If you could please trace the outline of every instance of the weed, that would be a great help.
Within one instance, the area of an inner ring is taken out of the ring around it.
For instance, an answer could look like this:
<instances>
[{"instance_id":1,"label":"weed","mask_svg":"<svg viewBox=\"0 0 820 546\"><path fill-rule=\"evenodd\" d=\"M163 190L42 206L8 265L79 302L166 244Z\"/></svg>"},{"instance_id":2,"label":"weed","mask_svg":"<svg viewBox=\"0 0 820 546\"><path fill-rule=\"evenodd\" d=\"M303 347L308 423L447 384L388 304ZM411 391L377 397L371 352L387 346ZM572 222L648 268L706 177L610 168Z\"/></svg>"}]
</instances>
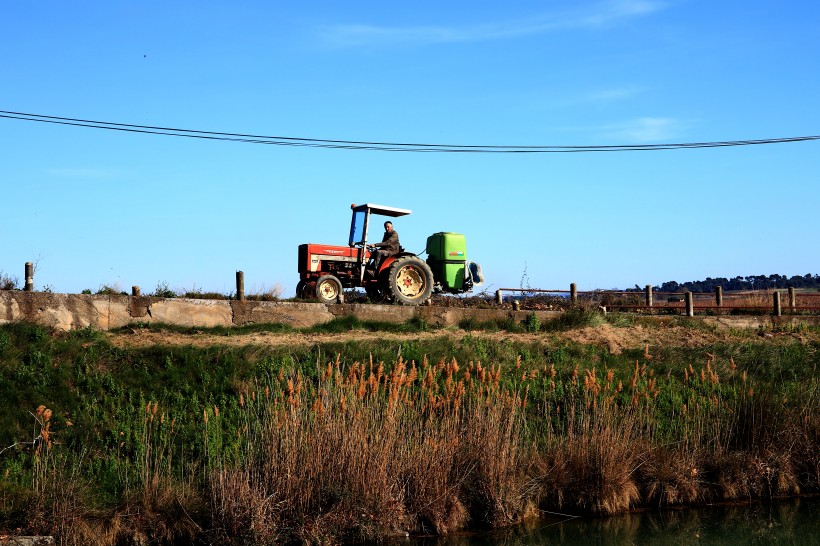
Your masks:
<instances>
[{"instance_id":1,"label":"weed","mask_svg":"<svg viewBox=\"0 0 820 546\"><path fill-rule=\"evenodd\" d=\"M18 290L19 280L17 276L11 276L7 274L0 270L0 290Z\"/></svg>"},{"instance_id":2,"label":"weed","mask_svg":"<svg viewBox=\"0 0 820 546\"><path fill-rule=\"evenodd\" d=\"M604 316L597 310L586 309L579 307L575 307L567 310L545 323L543 329L547 331L558 331L598 326L605 322Z\"/></svg>"},{"instance_id":3,"label":"weed","mask_svg":"<svg viewBox=\"0 0 820 546\"><path fill-rule=\"evenodd\" d=\"M127 295L127 293L121 290L121 287L117 284L112 285L102 284L95 294L100 295Z\"/></svg>"},{"instance_id":4,"label":"weed","mask_svg":"<svg viewBox=\"0 0 820 546\"><path fill-rule=\"evenodd\" d=\"M407 323L408 328L420 332L429 331L434 328L422 317L417 316L410 319Z\"/></svg>"},{"instance_id":5,"label":"weed","mask_svg":"<svg viewBox=\"0 0 820 546\"><path fill-rule=\"evenodd\" d=\"M152 295L152 296L162 298L174 298L178 297L177 292L171 289L166 281L159 281L157 285Z\"/></svg>"},{"instance_id":6,"label":"weed","mask_svg":"<svg viewBox=\"0 0 820 546\"><path fill-rule=\"evenodd\" d=\"M89 326L73 330L68 333L68 338L84 341L101 341L105 337L102 331L99 330L93 326Z\"/></svg>"},{"instance_id":7,"label":"weed","mask_svg":"<svg viewBox=\"0 0 820 546\"><path fill-rule=\"evenodd\" d=\"M219 300L226 300L231 299L230 296L216 292L203 292L201 288L195 286L192 289L178 295L180 297L188 299L196 299ZM167 285L163 289L167 290Z\"/></svg>"},{"instance_id":8,"label":"weed","mask_svg":"<svg viewBox=\"0 0 820 546\"><path fill-rule=\"evenodd\" d=\"M355 330L392 332L400 333L425 331L431 327L424 319L415 317L403 323L397 323L374 321L363 321L354 316L344 316L335 318L327 323L319 324L302 330L302 331L312 333L338 333L347 332Z\"/></svg>"},{"instance_id":9,"label":"weed","mask_svg":"<svg viewBox=\"0 0 820 546\"><path fill-rule=\"evenodd\" d=\"M635 325L640 318L630 314L624 313L608 313L605 317L606 322L611 325L615 327L627 327Z\"/></svg>"},{"instance_id":10,"label":"weed","mask_svg":"<svg viewBox=\"0 0 820 546\"><path fill-rule=\"evenodd\" d=\"M468 331L475 331L496 332L500 331L519 332L523 331L522 326L511 318L497 319L486 321L479 321L472 317L459 322L459 328Z\"/></svg>"},{"instance_id":11,"label":"weed","mask_svg":"<svg viewBox=\"0 0 820 546\"><path fill-rule=\"evenodd\" d=\"M261 289L253 291L245 296L247 300L256 301L279 301L281 298L283 290L281 286L277 283L272 287L268 288L263 285Z\"/></svg>"},{"instance_id":12,"label":"weed","mask_svg":"<svg viewBox=\"0 0 820 546\"><path fill-rule=\"evenodd\" d=\"M812 330L812 326L804 321L793 322L795 321L783 321L785 322L773 323L771 330L776 333L806 333Z\"/></svg>"},{"instance_id":13,"label":"weed","mask_svg":"<svg viewBox=\"0 0 820 546\"><path fill-rule=\"evenodd\" d=\"M526 331L531 333L535 333L539 331L541 327L541 324L539 316L535 312L528 314L525 320L524 325Z\"/></svg>"}]
</instances>

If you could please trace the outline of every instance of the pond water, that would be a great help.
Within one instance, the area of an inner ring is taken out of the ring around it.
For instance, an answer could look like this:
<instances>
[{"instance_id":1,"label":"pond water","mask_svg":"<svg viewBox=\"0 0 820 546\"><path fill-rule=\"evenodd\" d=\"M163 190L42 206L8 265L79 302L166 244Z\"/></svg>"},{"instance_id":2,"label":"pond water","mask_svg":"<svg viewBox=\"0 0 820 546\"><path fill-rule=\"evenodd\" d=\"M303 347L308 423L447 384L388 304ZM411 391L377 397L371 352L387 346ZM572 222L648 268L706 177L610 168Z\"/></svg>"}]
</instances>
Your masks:
<instances>
[{"instance_id":1,"label":"pond water","mask_svg":"<svg viewBox=\"0 0 820 546\"><path fill-rule=\"evenodd\" d=\"M559 544L604 546L649 544L665 546L710 545L740 546L747 545L820 545L820 498L806 498L769 505L717 506L697 509L650 511L605 518L580 517L576 518L553 516L547 519L500 531L467 534L440 539L420 539L409 541L412 546L521 546Z\"/></svg>"}]
</instances>

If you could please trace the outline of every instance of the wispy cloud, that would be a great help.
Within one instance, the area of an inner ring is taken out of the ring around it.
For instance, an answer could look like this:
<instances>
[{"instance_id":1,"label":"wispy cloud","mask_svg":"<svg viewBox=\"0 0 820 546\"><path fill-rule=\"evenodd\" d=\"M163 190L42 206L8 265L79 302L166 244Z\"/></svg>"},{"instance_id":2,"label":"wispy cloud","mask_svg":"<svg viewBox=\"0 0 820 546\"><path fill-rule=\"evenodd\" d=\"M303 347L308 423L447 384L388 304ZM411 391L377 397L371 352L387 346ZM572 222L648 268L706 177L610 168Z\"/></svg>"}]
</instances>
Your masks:
<instances>
[{"instance_id":1,"label":"wispy cloud","mask_svg":"<svg viewBox=\"0 0 820 546\"><path fill-rule=\"evenodd\" d=\"M665 8L665 4L654 0L609 0L586 8L560 13L543 13L525 21L521 20L466 26L433 26L394 27L360 24L331 26L320 29L321 36L330 44L341 47L347 47L367 45L400 45L404 44L417 45L498 40L545 33L565 29L597 28L612 25L625 20L647 15Z\"/></svg>"},{"instance_id":2,"label":"wispy cloud","mask_svg":"<svg viewBox=\"0 0 820 546\"><path fill-rule=\"evenodd\" d=\"M678 137L692 124L689 122L672 118L650 117L644 117L617 124L600 127L598 131L602 138L610 142L627 144L632 143L638 144L643 143L662 143Z\"/></svg>"}]
</instances>

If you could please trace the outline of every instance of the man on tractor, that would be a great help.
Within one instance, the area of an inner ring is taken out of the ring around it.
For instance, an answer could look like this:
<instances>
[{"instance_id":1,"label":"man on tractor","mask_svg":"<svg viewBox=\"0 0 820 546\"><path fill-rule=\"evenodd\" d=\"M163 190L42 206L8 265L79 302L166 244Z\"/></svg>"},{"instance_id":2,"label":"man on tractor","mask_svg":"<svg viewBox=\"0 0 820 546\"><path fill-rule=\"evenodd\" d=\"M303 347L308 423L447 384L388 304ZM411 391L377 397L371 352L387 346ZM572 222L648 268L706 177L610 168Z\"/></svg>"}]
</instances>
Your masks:
<instances>
[{"instance_id":1,"label":"man on tractor","mask_svg":"<svg viewBox=\"0 0 820 546\"><path fill-rule=\"evenodd\" d=\"M374 274L378 272L380 265L385 258L398 254L400 251L400 246L398 233L394 230L392 222L386 221L384 224L385 232L381 243L376 243L371 246L377 249L372 254Z\"/></svg>"},{"instance_id":2,"label":"man on tractor","mask_svg":"<svg viewBox=\"0 0 820 546\"><path fill-rule=\"evenodd\" d=\"M428 237L426 249L427 261L401 247L398 234L389 220L384 223L385 231L381 242L374 245L367 242L371 216L376 215L394 218L411 214L411 210L368 203L350 206L352 213L348 244L344 246L307 243L298 246L298 268L300 279L296 289L297 296L306 299L316 299L325 304L341 303L344 289L364 288L371 301L387 301L407 305L419 305L429 301L433 292L463 293L469 291L482 280L477 264L467 262L465 237L459 233L439 232Z\"/></svg>"}]
</instances>

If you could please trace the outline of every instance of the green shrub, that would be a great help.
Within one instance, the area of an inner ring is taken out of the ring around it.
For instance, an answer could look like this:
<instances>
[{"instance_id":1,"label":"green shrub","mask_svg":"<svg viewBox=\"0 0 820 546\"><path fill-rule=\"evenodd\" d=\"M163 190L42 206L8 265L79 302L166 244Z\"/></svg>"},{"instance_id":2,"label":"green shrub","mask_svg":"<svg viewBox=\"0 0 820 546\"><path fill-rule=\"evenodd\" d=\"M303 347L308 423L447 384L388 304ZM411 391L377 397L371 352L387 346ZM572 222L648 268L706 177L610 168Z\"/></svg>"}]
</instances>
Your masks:
<instances>
[{"instance_id":1,"label":"green shrub","mask_svg":"<svg viewBox=\"0 0 820 546\"><path fill-rule=\"evenodd\" d=\"M538 332L541 328L541 324L540 319L536 313L532 311L526 318L524 325L527 332L534 333Z\"/></svg>"},{"instance_id":2,"label":"green shrub","mask_svg":"<svg viewBox=\"0 0 820 546\"><path fill-rule=\"evenodd\" d=\"M606 319L598 310L594 310L575 307L567 310L545 324L544 329L550 331L557 331L575 329L598 326L604 323Z\"/></svg>"}]
</instances>

